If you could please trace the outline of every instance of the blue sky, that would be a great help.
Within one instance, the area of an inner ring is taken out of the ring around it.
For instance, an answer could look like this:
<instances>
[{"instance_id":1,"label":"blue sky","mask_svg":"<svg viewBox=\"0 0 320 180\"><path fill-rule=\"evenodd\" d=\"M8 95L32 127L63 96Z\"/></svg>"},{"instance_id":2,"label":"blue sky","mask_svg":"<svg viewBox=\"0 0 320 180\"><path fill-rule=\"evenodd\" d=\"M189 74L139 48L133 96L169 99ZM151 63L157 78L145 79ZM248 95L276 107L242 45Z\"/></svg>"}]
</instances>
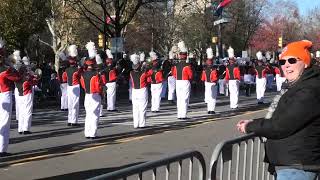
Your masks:
<instances>
[{"instance_id":1,"label":"blue sky","mask_svg":"<svg viewBox=\"0 0 320 180\"><path fill-rule=\"evenodd\" d=\"M302 15L306 15L308 11L309 10L315 7L319 7L320 9L320 0L284 0L282 1L296 2L298 6L299 10ZM273 1L277 1L275 0L270 0Z\"/></svg>"},{"instance_id":2,"label":"blue sky","mask_svg":"<svg viewBox=\"0 0 320 180\"><path fill-rule=\"evenodd\" d=\"M308 11L308 10L313 8L317 6L318 7L320 7L320 0L292 0L290 1L295 1L298 5L300 13L303 15L305 15Z\"/></svg>"}]
</instances>

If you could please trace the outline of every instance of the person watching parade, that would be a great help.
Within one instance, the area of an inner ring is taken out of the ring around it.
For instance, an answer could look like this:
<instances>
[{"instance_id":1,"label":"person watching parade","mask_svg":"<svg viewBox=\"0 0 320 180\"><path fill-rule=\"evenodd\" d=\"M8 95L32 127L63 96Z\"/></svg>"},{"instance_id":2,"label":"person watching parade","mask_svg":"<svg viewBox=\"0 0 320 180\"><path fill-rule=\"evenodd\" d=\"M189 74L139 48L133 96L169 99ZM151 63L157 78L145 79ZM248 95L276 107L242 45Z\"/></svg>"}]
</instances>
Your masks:
<instances>
[{"instance_id":1,"label":"person watching parade","mask_svg":"<svg viewBox=\"0 0 320 180\"><path fill-rule=\"evenodd\" d=\"M320 169L320 137L320 131L319 127L320 121L320 110L319 112L320 101L319 97L320 91L320 70L311 64L311 58L309 50L313 43L307 40L303 40L290 43L285 47L279 57L279 63L287 80L282 86L281 93L275 96L269 108L265 118L250 120L242 120L237 124L237 128L240 132L247 133L254 133L259 136L266 137L266 158L270 164L275 170L277 180L311 180L315 179Z\"/></svg>"}]
</instances>

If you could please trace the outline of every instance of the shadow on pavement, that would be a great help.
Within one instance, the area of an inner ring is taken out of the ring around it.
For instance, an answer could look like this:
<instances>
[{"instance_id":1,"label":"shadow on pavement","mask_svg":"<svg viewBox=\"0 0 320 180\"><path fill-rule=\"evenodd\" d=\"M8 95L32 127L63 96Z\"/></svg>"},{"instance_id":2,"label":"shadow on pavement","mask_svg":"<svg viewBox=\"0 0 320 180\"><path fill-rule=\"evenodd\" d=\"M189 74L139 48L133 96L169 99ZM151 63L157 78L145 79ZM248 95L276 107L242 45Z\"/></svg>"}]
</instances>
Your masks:
<instances>
[{"instance_id":1,"label":"shadow on pavement","mask_svg":"<svg viewBox=\"0 0 320 180\"><path fill-rule=\"evenodd\" d=\"M137 165L145 162L137 162L139 163L134 163L123 166L117 167L107 168L95 169L84 171L74 172L72 173L55 176L45 178L37 179L38 180L56 180L67 179L69 180L74 179L79 180L86 179L101 175L109 173L115 171L125 168Z\"/></svg>"}]
</instances>

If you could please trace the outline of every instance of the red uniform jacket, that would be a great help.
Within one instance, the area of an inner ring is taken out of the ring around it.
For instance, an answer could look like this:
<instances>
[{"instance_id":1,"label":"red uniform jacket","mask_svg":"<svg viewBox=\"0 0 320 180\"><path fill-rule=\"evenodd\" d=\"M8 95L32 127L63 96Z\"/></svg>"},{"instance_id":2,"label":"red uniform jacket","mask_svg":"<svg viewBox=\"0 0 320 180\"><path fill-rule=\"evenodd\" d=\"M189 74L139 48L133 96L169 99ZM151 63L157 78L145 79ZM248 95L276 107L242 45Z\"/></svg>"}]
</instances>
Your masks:
<instances>
[{"instance_id":1,"label":"red uniform jacket","mask_svg":"<svg viewBox=\"0 0 320 180\"><path fill-rule=\"evenodd\" d=\"M58 79L60 83L60 84L65 83L67 83L67 76L65 70L61 69L59 69L58 74Z\"/></svg>"},{"instance_id":2,"label":"red uniform jacket","mask_svg":"<svg viewBox=\"0 0 320 180\"><path fill-rule=\"evenodd\" d=\"M69 86L72 86L80 84L80 78L82 73L83 73L82 69L76 68L78 67L68 67L65 71L62 76L63 81L66 80Z\"/></svg>"},{"instance_id":3,"label":"red uniform jacket","mask_svg":"<svg viewBox=\"0 0 320 180\"><path fill-rule=\"evenodd\" d=\"M267 69L263 66L256 66L255 69L255 73L256 71L255 75L259 78L266 78L267 73Z\"/></svg>"},{"instance_id":4,"label":"red uniform jacket","mask_svg":"<svg viewBox=\"0 0 320 180\"><path fill-rule=\"evenodd\" d=\"M97 71L93 70L89 70L84 72L83 72L81 76L80 81L82 87L85 91L85 93L90 94L92 94L97 93L102 94L102 86L103 86L101 77L98 73Z\"/></svg>"},{"instance_id":5,"label":"red uniform jacket","mask_svg":"<svg viewBox=\"0 0 320 180\"><path fill-rule=\"evenodd\" d=\"M117 72L116 68L108 68L108 67L102 72L102 76L101 74L103 84L109 83L111 82L115 82L117 79Z\"/></svg>"},{"instance_id":6,"label":"red uniform jacket","mask_svg":"<svg viewBox=\"0 0 320 180\"><path fill-rule=\"evenodd\" d=\"M230 65L226 67L226 74L225 79L228 80L240 80L240 71L239 67L238 67L234 65Z\"/></svg>"},{"instance_id":7,"label":"red uniform jacket","mask_svg":"<svg viewBox=\"0 0 320 180\"><path fill-rule=\"evenodd\" d=\"M133 88L136 89L141 89L147 86L150 82L150 80L151 80L148 72L134 71L134 70L130 72L130 80Z\"/></svg>"},{"instance_id":8,"label":"red uniform jacket","mask_svg":"<svg viewBox=\"0 0 320 180\"><path fill-rule=\"evenodd\" d=\"M16 82L15 83L19 93L19 96L22 96L27 95L32 93L32 87L38 83L38 81L32 76L31 75L28 79L24 78Z\"/></svg>"},{"instance_id":9,"label":"red uniform jacket","mask_svg":"<svg viewBox=\"0 0 320 180\"><path fill-rule=\"evenodd\" d=\"M193 76L193 74L191 66L187 63L183 61L178 63L174 66L173 65L172 74L176 79L177 80L192 80Z\"/></svg>"},{"instance_id":10,"label":"red uniform jacket","mask_svg":"<svg viewBox=\"0 0 320 180\"><path fill-rule=\"evenodd\" d=\"M275 74L279 74L281 76L279 77L284 77L284 74L281 68L277 67L274 68Z\"/></svg>"},{"instance_id":11,"label":"red uniform jacket","mask_svg":"<svg viewBox=\"0 0 320 180\"><path fill-rule=\"evenodd\" d=\"M21 77L18 72L13 71L13 69L12 68L8 68L2 67L0 69L0 92L2 93L10 91L12 91L14 87L14 82L19 81Z\"/></svg>"},{"instance_id":12,"label":"red uniform jacket","mask_svg":"<svg viewBox=\"0 0 320 180\"><path fill-rule=\"evenodd\" d=\"M216 70L215 69L207 68L203 70L202 73L201 80L207 82L212 82L210 83L217 82L218 78L218 74Z\"/></svg>"},{"instance_id":13,"label":"red uniform jacket","mask_svg":"<svg viewBox=\"0 0 320 180\"><path fill-rule=\"evenodd\" d=\"M151 80L150 80L152 84L155 84L162 83L163 79L163 72L162 70L158 70L152 69L148 71L149 77L150 75Z\"/></svg>"}]
</instances>

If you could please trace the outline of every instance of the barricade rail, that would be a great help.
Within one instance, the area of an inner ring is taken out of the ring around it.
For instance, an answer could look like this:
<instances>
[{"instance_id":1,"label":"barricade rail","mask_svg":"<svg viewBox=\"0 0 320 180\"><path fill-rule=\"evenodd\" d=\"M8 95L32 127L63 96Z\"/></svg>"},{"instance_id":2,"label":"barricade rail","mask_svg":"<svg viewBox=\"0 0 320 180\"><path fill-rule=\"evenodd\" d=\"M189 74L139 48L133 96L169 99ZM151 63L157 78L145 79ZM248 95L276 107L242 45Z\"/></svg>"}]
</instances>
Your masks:
<instances>
[{"instance_id":1,"label":"barricade rail","mask_svg":"<svg viewBox=\"0 0 320 180\"><path fill-rule=\"evenodd\" d=\"M274 179L274 176L268 172L268 163L263 162L265 152L264 151L264 145L266 138L258 137L254 134L249 134L244 136L230 140L219 143L215 148L211 158L209 173L209 180L221 180L226 179L231 180L240 180L238 179L247 180L255 180Z\"/></svg>"},{"instance_id":2,"label":"barricade rail","mask_svg":"<svg viewBox=\"0 0 320 180\"><path fill-rule=\"evenodd\" d=\"M169 180L171 169L170 170L170 165L174 163L178 163L178 180L182 180L182 161L185 160L189 160L189 164L188 179L191 180L193 176L194 159L195 157L198 161L198 175L196 180L205 180L206 174L206 166L204 158L200 152L196 151L189 151L184 153L176 155L171 156L163 159L144 163L130 167L120 170L103 175L98 176L90 179L91 180L101 180L103 179L108 180L112 180L121 179L126 180L130 176L137 175L139 180L143 180L143 173L151 170L152 172L152 179L155 180L157 179L157 169L161 167L165 167L166 174L165 172L165 174L166 180ZM149 179L151 178L146 178Z\"/></svg>"}]
</instances>

